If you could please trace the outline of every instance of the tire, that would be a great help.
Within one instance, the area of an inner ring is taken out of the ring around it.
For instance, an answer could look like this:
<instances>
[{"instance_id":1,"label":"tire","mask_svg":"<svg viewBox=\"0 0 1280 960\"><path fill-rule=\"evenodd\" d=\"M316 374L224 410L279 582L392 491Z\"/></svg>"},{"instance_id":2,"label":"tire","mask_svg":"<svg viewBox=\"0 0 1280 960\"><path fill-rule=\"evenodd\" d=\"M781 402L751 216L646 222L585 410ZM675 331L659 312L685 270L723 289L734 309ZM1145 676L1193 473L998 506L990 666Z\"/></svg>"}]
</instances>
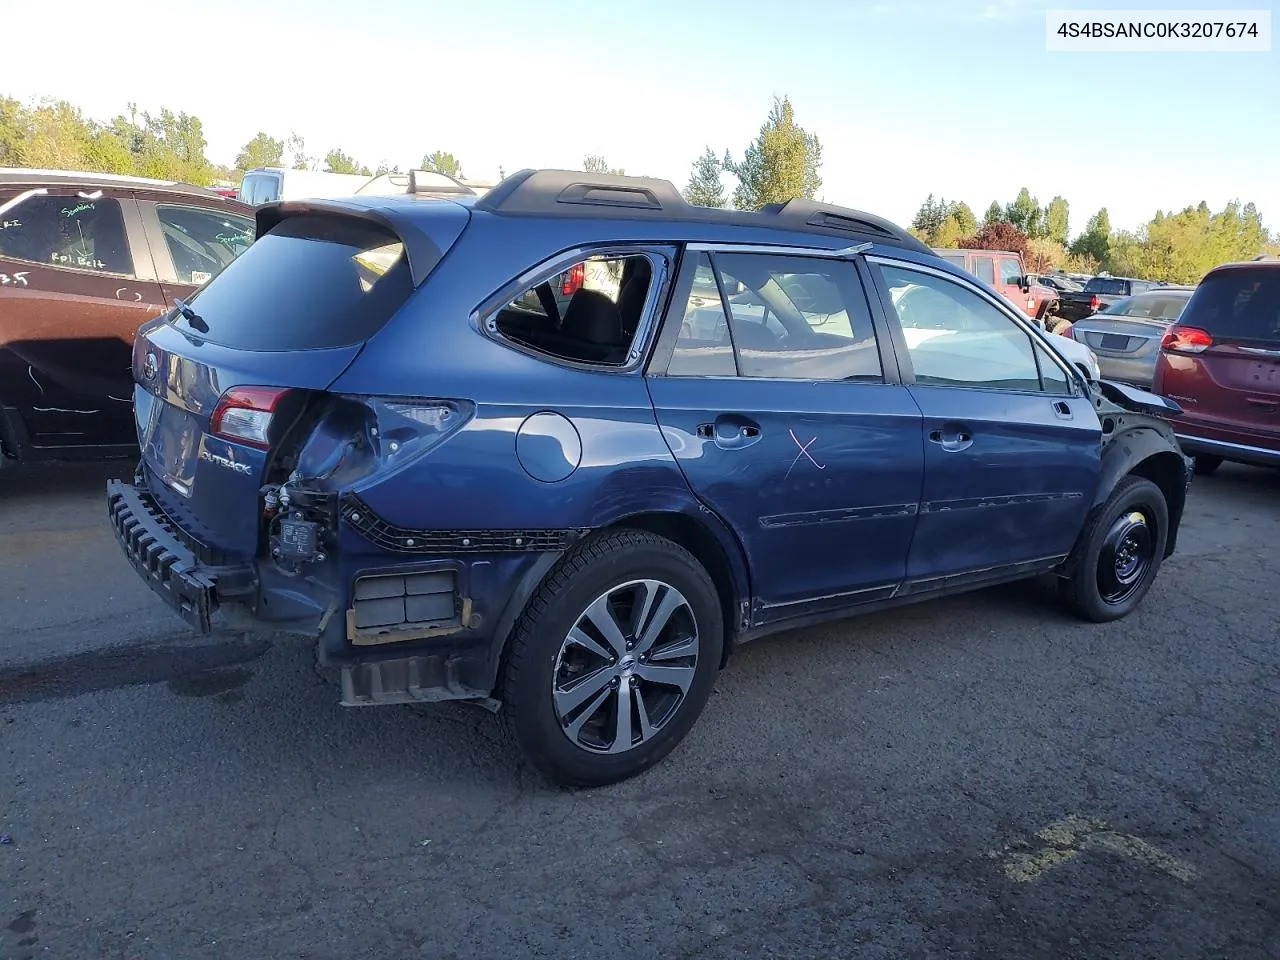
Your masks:
<instances>
[{"instance_id":1,"label":"tire","mask_svg":"<svg viewBox=\"0 0 1280 960\"><path fill-rule=\"evenodd\" d=\"M695 557L679 545L649 532L619 529L585 541L564 557L542 583L514 628L501 679L502 714L509 735L538 770L551 781L568 786L600 786L633 777L662 759L688 734L710 696L721 661L724 639L722 607L713 581ZM661 631L647 631L633 621L647 612L650 624L666 611ZM596 625L607 620L619 629L608 633ZM627 746L616 749L625 723Z\"/></svg>"},{"instance_id":2,"label":"tire","mask_svg":"<svg viewBox=\"0 0 1280 960\"><path fill-rule=\"evenodd\" d=\"M1196 455L1194 458L1194 472L1198 475L1209 475L1216 471L1223 463L1223 458L1210 455Z\"/></svg>"},{"instance_id":3,"label":"tire","mask_svg":"<svg viewBox=\"0 0 1280 960\"><path fill-rule=\"evenodd\" d=\"M1079 544L1082 549L1076 570L1071 577L1059 580L1059 593L1066 607L1081 619L1100 623L1120 619L1133 611L1146 595L1161 565L1168 535L1168 512L1166 500L1160 488L1150 481L1131 475L1121 480L1106 503L1081 533ZM1130 568L1130 556L1136 565Z\"/></svg>"}]
</instances>

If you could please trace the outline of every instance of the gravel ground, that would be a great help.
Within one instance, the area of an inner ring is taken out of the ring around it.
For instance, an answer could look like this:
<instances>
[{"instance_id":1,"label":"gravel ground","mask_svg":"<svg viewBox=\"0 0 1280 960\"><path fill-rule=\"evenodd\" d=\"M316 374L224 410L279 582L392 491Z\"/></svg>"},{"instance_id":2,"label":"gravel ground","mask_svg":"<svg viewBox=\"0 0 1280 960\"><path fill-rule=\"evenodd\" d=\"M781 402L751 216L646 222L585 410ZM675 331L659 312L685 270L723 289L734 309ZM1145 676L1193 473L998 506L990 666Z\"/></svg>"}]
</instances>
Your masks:
<instances>
[{"instance_id":1,"label":"gravel ground","mask_svg":"<svg viewBox=\"0 0 1280 960\"><path fill-rule=\"evenodd\" d=\"M0 958L79 958L699 957L1261 958L1280 958L1280 651L1275 603L1280 584L1280 473L1228 466L1194 484L1181 546L1139 612L1122 623L1090 627L1060 613L1045 582L1020 584L761 641L736 653L690 738L658 768L624 785L572 794L546 787L499 738L494 717L465 705L344 711L306 642L217 635L198 641L150 595L118 553L106 524L102 484L121 465L0 471L0 599L6 614L0 672Z\"/></svg>"}]
</instances>

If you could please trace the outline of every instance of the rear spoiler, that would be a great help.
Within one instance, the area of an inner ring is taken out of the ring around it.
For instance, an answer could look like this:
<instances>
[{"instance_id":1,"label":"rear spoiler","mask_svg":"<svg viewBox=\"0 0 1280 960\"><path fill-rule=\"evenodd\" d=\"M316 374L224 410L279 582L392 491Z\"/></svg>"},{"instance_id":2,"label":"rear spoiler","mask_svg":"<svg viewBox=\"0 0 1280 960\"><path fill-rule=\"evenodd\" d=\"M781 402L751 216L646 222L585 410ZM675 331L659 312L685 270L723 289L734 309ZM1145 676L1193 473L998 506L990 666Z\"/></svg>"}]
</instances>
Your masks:
<instances>
[{"instance_id":1,"label":"rear spoiler","mask_svg":"<svg viewBox=\"0 0 1280 960\"><path fill-rule=\"evenodd\" d=\"M292 200L269 202L255 209L255 242L288 218L310 215L332 216L358 220L375 225L403 243L413 283L416 288L429 276L461 233L471 215L465 206L451 203L441 204L457 212L457 219L445 228L447 244L442 248L437 240L424 231L422 222L426 211L417 206L414 216L405 215L408 209L385 204L385 198L370 199L355 198L346 200ZM435 223L445 226L440 220L432 218Z\"/></svg>"}]
</instances>

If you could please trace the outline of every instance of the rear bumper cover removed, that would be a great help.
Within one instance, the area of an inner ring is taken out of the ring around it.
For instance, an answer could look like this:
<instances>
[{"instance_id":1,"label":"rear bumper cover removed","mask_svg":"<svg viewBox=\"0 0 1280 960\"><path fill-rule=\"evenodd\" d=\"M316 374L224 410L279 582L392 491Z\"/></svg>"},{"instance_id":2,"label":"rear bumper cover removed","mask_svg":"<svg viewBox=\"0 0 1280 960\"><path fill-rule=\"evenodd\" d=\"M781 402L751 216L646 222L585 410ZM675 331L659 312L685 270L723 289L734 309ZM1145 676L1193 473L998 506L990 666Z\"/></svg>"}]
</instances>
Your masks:
<instances>
[{"instance_id":1,"label":"rear bumper cover removed","mask_svg":"<svg viewBox=\"0 0 1280 960\"><path fill-rule=\"evenodd\" d=\"M202 633L212 632L212 616L218 605L217 582L220 569L201 566L191 548L186 545L147 491L129 482L112 480L107 483L108 513L117 542L139 575L168 606L193 628Z\"/></svg>"},{"instance_id":2,"label":"rear bumper cover removed","mask_svg":"<svg viewBox=\"0 0 1280 960\"><path fill-rule=\"evenodd\" d=\"M214 613L231 628L301 633L317 640L320 663L340 669L343 705L358 706L463 699L490 704L505 636L540 582L564 551L559 544L521 532L511 535L513 548L504 552L502 532L437 532L428 557L388 555L355 568L350 588L335 598L293 580L282 581L269 564L210 562L205 548L170 518L140 480L107 482L108 513L118 544L139 575L166 605L199 633L212 632ZM284 620L262 617L263 597L275 613L291 612ZM402 615L389 619L383 607L396 607Z\"/></svg>"}]
</instances>

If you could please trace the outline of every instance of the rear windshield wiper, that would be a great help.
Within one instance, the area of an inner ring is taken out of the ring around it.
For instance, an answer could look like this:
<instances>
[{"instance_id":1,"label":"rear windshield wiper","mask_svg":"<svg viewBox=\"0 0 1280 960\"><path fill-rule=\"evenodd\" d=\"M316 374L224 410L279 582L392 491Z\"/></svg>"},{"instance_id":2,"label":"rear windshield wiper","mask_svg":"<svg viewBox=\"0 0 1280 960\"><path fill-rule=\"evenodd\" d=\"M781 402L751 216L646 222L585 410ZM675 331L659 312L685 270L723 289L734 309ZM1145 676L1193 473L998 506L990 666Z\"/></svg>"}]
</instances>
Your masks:
<instances>
[{"instance_id":1,"label":"rear windshield wiper","mask_svg":"<svg viewBox=\"0 0 1280 960\"><path fill-rule=\"evenodd\" d=\"M187 321L190 326L202 333L206 333L210 330L207 324L186 302L179 298L175 298L174 303L177 310Z\"/></svg>"}]
</instances>

